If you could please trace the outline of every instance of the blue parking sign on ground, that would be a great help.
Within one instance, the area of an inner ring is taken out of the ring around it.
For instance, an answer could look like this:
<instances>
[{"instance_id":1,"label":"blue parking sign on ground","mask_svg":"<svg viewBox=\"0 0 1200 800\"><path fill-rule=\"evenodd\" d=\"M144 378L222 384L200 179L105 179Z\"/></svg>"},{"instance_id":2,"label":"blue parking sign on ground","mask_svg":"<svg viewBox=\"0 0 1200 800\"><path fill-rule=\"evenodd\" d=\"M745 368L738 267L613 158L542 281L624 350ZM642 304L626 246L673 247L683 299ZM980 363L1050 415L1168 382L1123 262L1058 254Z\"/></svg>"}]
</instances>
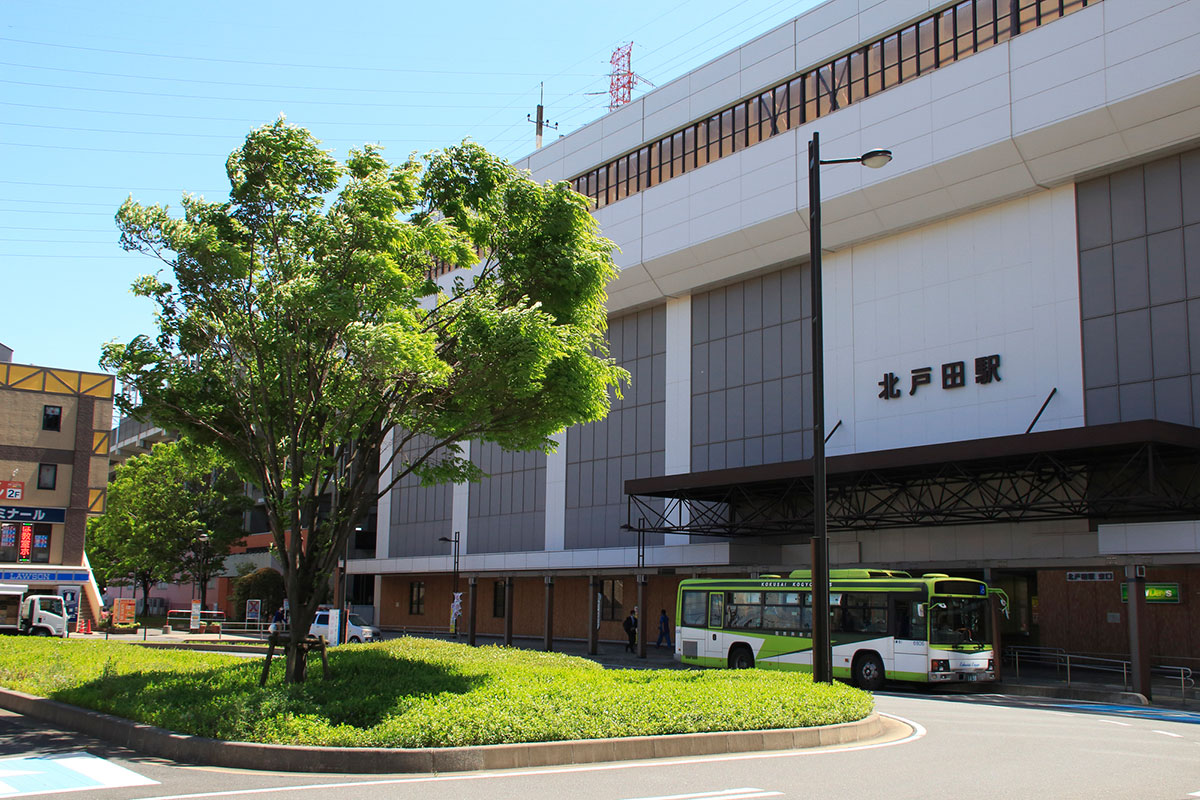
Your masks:
<instances>
[{"instance_id":1,"label":"blue parking sign on ground","mask_svg":"<svg viewBox=\"0 0 1200 800\"><path fill-rule=\"evenodd\" d=\"M0 798L14 798L28 795L157 784L157 782L104 759L85 753L72 753L60 755L19 757L0 759Z\"/></svg>"}]
</instances>

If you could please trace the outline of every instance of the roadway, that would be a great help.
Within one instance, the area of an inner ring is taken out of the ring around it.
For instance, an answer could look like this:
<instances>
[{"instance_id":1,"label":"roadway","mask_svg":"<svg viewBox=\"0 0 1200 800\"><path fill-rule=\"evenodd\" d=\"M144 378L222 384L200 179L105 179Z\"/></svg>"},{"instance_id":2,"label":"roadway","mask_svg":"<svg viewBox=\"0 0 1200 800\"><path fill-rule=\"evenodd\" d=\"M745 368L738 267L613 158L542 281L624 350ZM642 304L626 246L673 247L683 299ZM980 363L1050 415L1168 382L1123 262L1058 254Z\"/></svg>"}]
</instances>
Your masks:
<instances>
[{"instance_id":1,"label":"roadway","mask_svg":"<svg viewBox=\"0 0 1200 800\"><path fill-rule=\"evenodd\" d=\"M231 770L179 764L146 757L6 712L0 712L0 798L36 797L47 792L83 791L90 800L146 798L169 800L248 797L301 799L326 797L447 799L479 796L497 800L576 796L604 800L747 800L751 798L920 798L968 795L1001 798L1200 798L1200 712L992 694L936 695L884 693L877 695L877 709L912 724L898 739L849 747L461 774L384 776L321 775Z\"/></svg>"}]
</instances>

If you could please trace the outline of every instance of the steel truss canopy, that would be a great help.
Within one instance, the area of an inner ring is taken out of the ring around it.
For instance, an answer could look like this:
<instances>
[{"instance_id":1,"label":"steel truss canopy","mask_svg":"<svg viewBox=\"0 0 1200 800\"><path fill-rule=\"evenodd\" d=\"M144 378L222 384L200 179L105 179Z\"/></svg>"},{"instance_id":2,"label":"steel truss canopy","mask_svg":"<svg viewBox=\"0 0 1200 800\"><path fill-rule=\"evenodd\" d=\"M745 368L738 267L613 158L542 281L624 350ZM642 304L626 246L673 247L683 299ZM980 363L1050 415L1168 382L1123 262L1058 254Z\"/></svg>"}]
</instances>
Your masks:
<instances>
[{"instance_id":1,"label":"steel truss canopy","mask_svg":"<svg viewBox=\"0 0 1200 800\"><path fill-rule=\"evenodd\" d=\"M1200 517L1200 428L1146 420L828 457L828 525L830 530L878 530L890 528L1067 519L1105 522ZM672 533L713 536L811 535L813 514L812 460L630 480L625 483L628 513L626 528L641 533Z\"/></svg>"}]
</instances>

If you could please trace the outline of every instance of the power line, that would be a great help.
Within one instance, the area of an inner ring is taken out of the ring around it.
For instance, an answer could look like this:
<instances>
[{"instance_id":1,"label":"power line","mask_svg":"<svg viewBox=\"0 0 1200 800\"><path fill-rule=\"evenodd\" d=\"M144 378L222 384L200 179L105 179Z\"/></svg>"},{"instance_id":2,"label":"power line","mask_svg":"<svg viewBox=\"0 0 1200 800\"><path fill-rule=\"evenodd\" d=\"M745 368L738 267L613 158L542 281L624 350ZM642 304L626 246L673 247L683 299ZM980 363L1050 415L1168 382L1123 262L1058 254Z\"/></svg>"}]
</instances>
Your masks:
<instances>
[{"instance_id":1,"label":"power line","mask_svg":"<svg viewBox=\"0 0 1200 800\"><path fill-rule=\"evenodd\" d=\"M301 91L327 91L405 95L410 94L465 95L514 96L523 96L525 93L485 91L459 91L444 89L396 89L337 86L304 86L292 84L249 83L238 81L223 81L103 72L82 70L0 61L0 66L4 66L62 72L81 75L175 82L180 83L257 88L287 89ZM498 73L484 73L489 75Z\"/></svg>"},{"instance_id":2,"label":"power line","mask_svg":"<svg viewBox=\"0 0 1200 800\"><path fill-rule=\"evenodd\" d=\"M330 65L251 61L128 51L86 47L0 37L0 42L8 42L28 45L90 52L176 60L181 61L292 68L384 73L445 75L469 77L505 75L519 77L537 77L538 73L529 73L501 72L492 70L477 72L446 70L405 69L401 68L349 66L341 64Z\"/></svg>"},{"instance_id":3,"label":"power line","mask_svg":"<svg viewBox=\"0 0 1200 800\"><path fill-rule=\"evenodd\" d=\"M38 83L22 81L0 80L4 84L85 92L95 92L153 97L165 97L183 100L207 100L229 102L285 103L300 105L318 105L392 108L398 107L395 103L371 103L302 99L253 98L200 95L187 95L170 92L158 92ZM402 108L445 109L462 107L461 103L447 104L417 104L405 103ZM504 108L507 106L483 106L472 103L473 108Z\"/></svg>"}]
</instances>

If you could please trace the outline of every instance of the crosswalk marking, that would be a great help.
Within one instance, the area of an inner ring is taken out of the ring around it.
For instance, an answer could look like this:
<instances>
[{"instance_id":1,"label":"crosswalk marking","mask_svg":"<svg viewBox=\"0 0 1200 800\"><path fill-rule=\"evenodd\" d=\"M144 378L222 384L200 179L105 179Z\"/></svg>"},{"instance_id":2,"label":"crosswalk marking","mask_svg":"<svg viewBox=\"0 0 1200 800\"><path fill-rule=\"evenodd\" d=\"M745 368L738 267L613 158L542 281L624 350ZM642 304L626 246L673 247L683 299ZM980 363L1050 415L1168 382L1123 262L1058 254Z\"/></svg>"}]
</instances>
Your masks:
<instances>
[{"instance_id":1,"label":"crosswalk marking","mask_svg":"<svg viewBox=\"0 0 1200 800\"><path fill-rule=\"evenodd\" d=\"M647 797L627 798L627 800L749 800L753 798L760 798L780 796L781 792L771 791L750 787L728 789L694 793Z\"/></svg>"},{"instance_id":2,"label":"crosswalk marking","mask_svg":"<svg viewBox=\"0 0 1200 800\"><path fill-rule=\"evenodd\" d=\"M83 752L48 756L30 756L0 759L0 797L5 799L37 794L67 792L158 784L159 783L104 759Z\"/></svg>"}]
</instances>

